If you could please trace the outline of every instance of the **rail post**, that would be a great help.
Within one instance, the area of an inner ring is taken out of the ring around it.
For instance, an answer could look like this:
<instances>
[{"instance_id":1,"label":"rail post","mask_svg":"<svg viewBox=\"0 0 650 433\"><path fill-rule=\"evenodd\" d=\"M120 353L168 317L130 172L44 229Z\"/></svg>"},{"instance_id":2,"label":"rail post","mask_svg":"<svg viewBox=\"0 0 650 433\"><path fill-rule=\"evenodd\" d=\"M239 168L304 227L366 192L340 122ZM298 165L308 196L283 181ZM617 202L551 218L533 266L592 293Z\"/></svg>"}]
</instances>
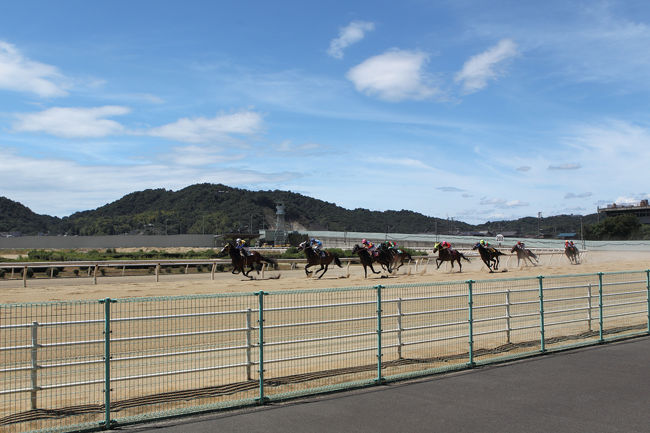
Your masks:
<instances>
[{"instance_id":1,"label":"rail post","mask_svg":"<svg viewBox=\"0 0 650 433\"><path fill-rule=\"evenodd\" d=\"M397 332L398 348L397 346L398 359L402 359L402 333L403 329L402 322L402 298L400 297L397 302Z\"/></svg>"},{"instance_id":2,"label":"rail post","mask_svg":"<svg viewBox=\"0 0 650 433\"><path fill-rule=\"evenodd\" d=\"M599 290L599 343L604 343L603 322L603 283L602 281L603 273L599 271L598 276L599 284L598 282Z\"/></svg>"},{"instance_id":3,"label":"rail post","mask_svg":"<svg viewBox=\"0 0 650 433\"><path fill-rule=\"evenodd\" d=\"M29 267L25 266L23 268L23 286L24 288L27 287L27 274L28 268Z\"/></svg>"},{"instance_id":4,"label":"rail post","mask_svg":"<svg viewBox=\"0 0 650 433\"><path fill-rule=\"evenodd\" d=\"M268 292L260 291L255 294L258 296L258 322L259 326L258 330L259 360L258 364L259 366L258 374L259 382L259 393L258 404L263 405L269 400L264 394L264 323L264 296L268 294Z\"/></svg>"},{"instance_id":5,"label":"rail post","mask_svg":"<svg viewBox=\"0 0 650 433\"><path fill-rule=\"evenodd\" d=\"M246 330L247 328L246 335L246 379L251 381L252 377L251 372L252 361L251 357L252 339L251 333L253 329L252 326L251 316L252 310L248 307L246 314Z\"/></svg>"},{"instance_id":6,"label":"rail post","mask_svg":"<svg viewBox=\"0 0 650 433\"><path fill-rule=\"evenodd\" d=\"M469 358L468 363L469 367L474 367L474 343L473 320L473 286L474 280L467 280L468 288L468 344L469 348L468 349Z\"/></svg>"},{"instance_id":7,"label":"rail post","mask_svg":"<svg viewBox=\"0 0 650 433\"><path fill-rule=\"evenodd\" d=\"M383 357L382 348L382 291L383 285L375 285L377 297L376 295L377 329L377 374L376 383L380 385L383 381L382 372L382 355Z\"/></svg>"},{"instance_id":8,"label":"rail post","mask_svg":"<svg viewBox=\"0 0 650 433\"><path fill-rule=\"evenodd\" d=\"M38 334L38 322L34 321L31 327L31 389L30 393L31 401L31 409L34 410L38 408L37 404L38 380Z\"/></svg>"},{"instance_id":9,"label":"rail post","mask_svg":"<svg viewBox=\"0 0 650 433\"><path fill-rule=\"evenodd\" d=\"M588 326L590 333L592 330L592 285L590 282L587 287L588 287L588 298L587 296L588 302Z\"/></svg>"},{"instance_id":10,"label":"rail post","mask_svg":"<svg viewBox=\"0 0 650 433\"><path fill-rule=\"evenodd\" d=\"M650 270L646 270L647 284L647 305L648 325L648 332L650 335Z\"/></svg>"},{"instance_id":11,"label":"rail post","mask_svg":"<svg viewBox=\"0 0 650 433\"><path fill-rule=\"evenodd\" d=\"M108 298L98 301L104 304L104 312L105 316L104 325L104 366L105 370L104 385L104 395L105 417L104 421L100 422L104 429L110 429L112 421L110 417L111 407L111 401L110 397L111 389L111 377L110 373L111 365L110 361L111 357L110 344L111 340L110 336L111 332L111 311L110 304L115 301Z\"/></svg>"},{"instance_id":12,"label":"rail post","mask_svg":"<svg viewBox=\"0 0 650 433\"><path fill-rule=\"evenodd\" d=\"M93 281L95 285L97 285L98 269L98 264L95 264L94 268Z\"/></svg>"},{"instance_id":13,"label":"rail post","mask_svg":"<svg viewBox=\"0 0 650 433\"><path fill-rule=\"evenodd\" d=\"M543 354L545 351L545 337L544 314L544 307L543 284L543 280L544 276L538 276L539 284L539 301L540 323L540 350Z\"/></svg>"},{"instance_id":14,"label":"rail post","mask_svg":"<svg viewBox=\"0 0 650 433\"><path fill-rule=\"evenodd\" d=\"M649 269L645 271L647 284L646 282L646 288L648 292L646 300L647 300L648 304L648 308L646 311L648 314L648 334L650 334L650 269Z\"/></svg>"},{"instance_id":15,"label":"rail post","mask_svg":"<svg viewBox=\"0 0 650 433\"><path fill-rule=\"evenodd\" d=\"M511 311L510 306L511 308L511 302L510 289L506 287L506 331L507 343L511 343Z\"/></svg>"}]
</instances>

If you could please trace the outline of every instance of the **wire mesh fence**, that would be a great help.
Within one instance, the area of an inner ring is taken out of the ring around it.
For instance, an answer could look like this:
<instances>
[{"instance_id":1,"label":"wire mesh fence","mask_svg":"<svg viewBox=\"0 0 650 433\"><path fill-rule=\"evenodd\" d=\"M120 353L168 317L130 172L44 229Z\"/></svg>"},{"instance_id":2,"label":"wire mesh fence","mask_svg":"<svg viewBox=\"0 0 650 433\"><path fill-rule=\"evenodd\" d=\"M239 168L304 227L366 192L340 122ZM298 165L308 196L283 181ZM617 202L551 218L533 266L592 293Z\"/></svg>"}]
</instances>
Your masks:
<instances>
[{"instance_id":1,"label":"wire mesh fence","mask_svg":"<svg viewBox=\"0 0 650 433\"><path fill-rule=\"evenodd\" d=\"M265 401L359 386L461 368L560 349L650 333L650 271L641 271L478 281L398 285L220 295L0 305L0 430L10 432L37 431L66 431L103 428L145 420L234 406L261 404Z\"/></svg>"}]
</instances>

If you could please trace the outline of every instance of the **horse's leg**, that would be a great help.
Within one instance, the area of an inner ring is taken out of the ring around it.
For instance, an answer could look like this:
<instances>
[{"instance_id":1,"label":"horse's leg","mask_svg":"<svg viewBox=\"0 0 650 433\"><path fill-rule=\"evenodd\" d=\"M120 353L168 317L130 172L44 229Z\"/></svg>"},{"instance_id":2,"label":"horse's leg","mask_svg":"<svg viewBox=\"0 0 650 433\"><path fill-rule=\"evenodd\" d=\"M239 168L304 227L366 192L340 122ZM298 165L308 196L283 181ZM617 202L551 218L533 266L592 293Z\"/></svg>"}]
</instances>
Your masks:
<instances>
[{"instance_id":1,"label":"horse's leg","mask_svg":"<svg viewBox=\"0 0 650 433\"><path fill-rule=\"evenodd\" d=\"M436 267L437 271L438 270L443 261L444 260L442 260L438 258L436 260L437 269Z\"/></svg>"},{"instance_id":2,"label":"horse's leg","mask_svg":"<svg viewBox=\"0 0 650 433\"><path fill-rule=\"evenodd\" d=\"M305 268L304 269L307 276L309 277L311 273L311 271L308 271L308 268L313 265L309 263L305 266Z\"/></svg>"},{"instance_id":3,"label":"horse's leg","mask_svg":"<svg viewBox=\"0 0 650 433\"><path fill-rule=\"evenodd\" d=\"M327 272L328 266L329 265L322 265L321 263L321 268L322 270L324 266L324 269L322 273L318 278L318 279L322 278L323 275Z\"/></svg>"},{"instance_id":4,"label":"horse's leg","mask_svg":"<svg viewBox=\"0 0 650 433\"><path fill-rule=\"evenodd\" d=\"M460 255L457 259L457 260L459 267L459 273L462 273L462 267ZM452 269L453 267L453 260L452 262Z\"/></svg>"},{"instance_id":5,"label":"horse's leg","mask_svg":"<svg viewBox=\"0 0 650 433\"><path fill-rule=\"evenodd\" d=\"M380 274L382 272L380 271L375 271L373 266L371 262L369 265L369 266L372 272L376 274Z\"/></svg>"}]
</instances>

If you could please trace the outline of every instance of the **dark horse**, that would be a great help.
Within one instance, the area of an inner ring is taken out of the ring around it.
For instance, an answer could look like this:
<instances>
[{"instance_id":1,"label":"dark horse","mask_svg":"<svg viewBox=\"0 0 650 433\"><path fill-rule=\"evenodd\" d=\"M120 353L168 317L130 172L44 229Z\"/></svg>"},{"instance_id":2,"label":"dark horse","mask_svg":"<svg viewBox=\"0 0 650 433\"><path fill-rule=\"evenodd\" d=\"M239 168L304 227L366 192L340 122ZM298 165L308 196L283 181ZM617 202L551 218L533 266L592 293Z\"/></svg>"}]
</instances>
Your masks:
<instances>
[{"instance_id":1,"label":"dark horse","mask_svg":"<svg viewBox=\"0 0 650 433\"><path fill-rule=\"evenodd\" d=\"M310 267L316 265L322 266L313 274L315 275L322 271L321 275L317 278L320 279L325 274L329 265L333 261L337 266L342 267L340 259L333 254L327 251L322 251L322 254L317 252L311 247L307 241L303 241L298 247L298 250L304 251L308 262L304 269L307 276L310 276L312 272L307 269Z\"/></svg>"},{"instance_id":2,"label":"dark horse","mask_svg":"<svg viewBox=\"0 0 650 433\"><path fill-rule=\"evenodd\" d=\"M379 249L387 254L391 258L390 262L393 267L393 271L397 271L404 263L406 261L411 261L412 259L411 255L407 252L398 248L390 247L385 243L379 245Z\"/></svg>"},{"instance_id":3,"label":"dark horse","mask_svg":"<svg viewBox=\"0 0 650 433\"><path fill-rule=\"evenodd\" d=\"M565 246L565 254L572 264L579 264L579 256L580 254L578 248L574 245L567 245L569 246Z\"/></svg>"},{"instance_id":4,"label":"dark horse","mask_svg":"<svg viewBox=\"0 0 650 433\"><path fill-rule=\"evenodd\" d=\"M453 271L454 265L454 261L457 261L459 268L459 272L462 272L461 258L469 262L471 261L457 250L450 248L441 248L441 245L438 241L434 246L433 253L439 252L438 258L436 260L437 270L444 261L450 261Z\"/></svg>"},{"instance_id":5,"label":"dark horse","mask_svg":"<svg viewBox=\"0 0 650 433\"><path fill-rule=\"evenodd\" d=\"M519 267L521 259L522 261L523 259L526 264L526 260L534 266L536 266L539 262L537 257L531 250L524 247L519 244L515 244L511 249L511 253L515 252L517 253L518 265ZM534 258L535 262L532 261Z\"/></svg>"},{"instance_id":6,"label":"dark horse","mask_svg":"<svg viewBox=\"0 0 650 433\"><path fill-rule=\"evenodd\" d=\"M254 268L258 274L263 262L269 263L276 266L277 262L273 259L265 257L255 251L253 251L247 256L242 255L232 242L228 242L223 248L220 253L228 252L231 258L233 268L232 273L235 274L241 272L245 277L252 278L248 275ZM245 269L246 265L250 267L247 273Z\"/></svg>"},{"instance_id":7,"label":"dark horse","mask_svg":"<svg viewBox=\"0 0 650 433\"><path fill-rule=\"evenodd\" d=\"M367 267L370 267L371 271L376 274L380 274L380 271L375 271L372 264L375 261L379 263L383 266L387 267L389 274L391 271L390 262L390 258L383 254L379 254L376 256L372 256L370 252L364 247L362 247L357 244L354 247L352 251L353 253L358 255L360 259L361 264L363 265L364 269L365 278L367 278Z\"/></svg>"},{"instance_id":8,"label":"dark horse","mask_svg":"<svg viewBox=\"0 0 650 433\"><path fill-rule=\"evenodd\" d=\"M498 269L499 261L499 256L505 255L496 249L497 248L489 247L487 248L479 243L476 243L472 249L474 250L478 249L481 258L488 268L491 273Z\"/></svg>"}]
</instances>

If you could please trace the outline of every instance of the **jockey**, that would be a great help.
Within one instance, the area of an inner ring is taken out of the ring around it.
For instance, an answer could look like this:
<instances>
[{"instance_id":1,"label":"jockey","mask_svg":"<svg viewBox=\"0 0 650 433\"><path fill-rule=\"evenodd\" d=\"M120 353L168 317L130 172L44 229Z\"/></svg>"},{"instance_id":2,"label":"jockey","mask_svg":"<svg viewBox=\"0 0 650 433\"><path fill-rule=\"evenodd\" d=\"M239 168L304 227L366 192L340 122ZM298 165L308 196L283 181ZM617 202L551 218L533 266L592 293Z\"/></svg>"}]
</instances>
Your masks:
<instances>
[{"instance_id":1,"label":"jockey","mask_svg":"<svg viewBox=\"0 0 650 433\"><path fill-rule=\"evenodd\" d=\"M565 240L565 248L568 248L570 245L568 240Z\"/></svg>"},{"instance_id":2,"label":"jockey","mask_svg":"<svg viewBox=\"0 0 650 433\"><path fill-rule=\"evenodd\" d=\"M518 241L517 244L522 250L523 248L524 250L525 246L524 242L520 241Z\"/></svg>"},{"instance_id":3,"label":"jockey","mask_svg":"<svg viewBox=\"0 0 650 433\"><path fill-rule=\"evenodd\" d=\"M489 248L489 243L482 239L482 240L479 241L480 245L486 248Z\"/></svg>"},{"instance_id":4,"label":"jockey","mask_svg":"<svg viewBox=\"0 0 650 433\"><path fill-rule=\"evenodd\" d=\"M362 243L364 246L368 251L368 252L372 254L375 253L377 247L371 242L363 238Z\"/></svg>"},{"instance_id":5,"label":"jockey","mask_svg":"<svg viewBox=\"0 0 650 433\"><path fill-rule=\"evenodd\" d=\"M309 244L316 253L320 255L323 255L323 251L321 250L322 246L322 242L318 239L314 238L309 239Z\"/></svg>"},{"instance_id":6,"label":"jockey","mask_svg":"<svg viewBox=\"0 0 650 433\"><path fill-rule=\"evenodd\" d=\"M443 241L440 245L442 249L451 249L451 244L448 242L447 241Z\"/></svg>"},{"instance_id":7,"label":"jockey","mask_svg":"<svg viewBox=\"0 0 650 433\"><path fill-rule=\"evenodd\" d=\"M241 239L242 238L237 238L235 243L236 247L244 257L250 255L249 247L247 246L246 245L246 241Z\"/></svg>"}]
</instances>

